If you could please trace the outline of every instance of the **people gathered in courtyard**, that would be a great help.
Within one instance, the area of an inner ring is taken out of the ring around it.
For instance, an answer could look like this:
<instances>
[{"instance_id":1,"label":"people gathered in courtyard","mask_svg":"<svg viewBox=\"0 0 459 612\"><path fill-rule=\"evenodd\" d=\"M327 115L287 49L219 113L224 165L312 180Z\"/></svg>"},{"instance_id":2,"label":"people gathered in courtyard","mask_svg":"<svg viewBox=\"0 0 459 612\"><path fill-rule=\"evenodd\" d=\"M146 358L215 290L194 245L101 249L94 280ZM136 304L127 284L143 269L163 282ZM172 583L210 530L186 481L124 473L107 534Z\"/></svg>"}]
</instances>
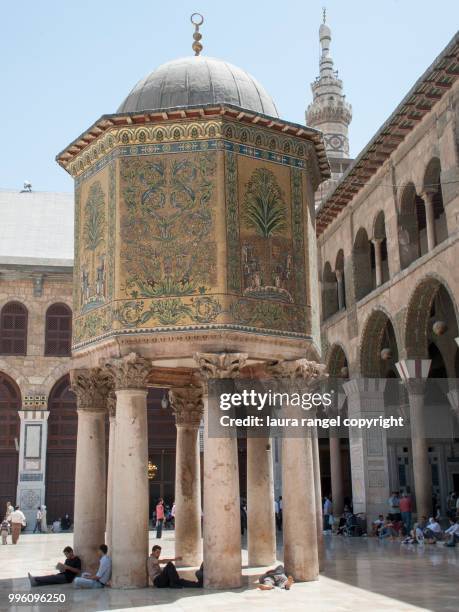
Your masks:
<instances>
[{"instance_id":1,"label":"people gathered in courtyard","mask_svg":"<svg viewBox=\"0 0 459 612\"><path fill-rule=\"evenodd\" d=\"M73 582L76 577L81 573L81 561L79 557L75 555L72 547L66 546L63 550L65 557L65 561L62 563L57 563L56 567L58 573L50 575L33 577L29 572L28 575L31 587L61 584L65 584Z\"/></svg>"}]
</instances>

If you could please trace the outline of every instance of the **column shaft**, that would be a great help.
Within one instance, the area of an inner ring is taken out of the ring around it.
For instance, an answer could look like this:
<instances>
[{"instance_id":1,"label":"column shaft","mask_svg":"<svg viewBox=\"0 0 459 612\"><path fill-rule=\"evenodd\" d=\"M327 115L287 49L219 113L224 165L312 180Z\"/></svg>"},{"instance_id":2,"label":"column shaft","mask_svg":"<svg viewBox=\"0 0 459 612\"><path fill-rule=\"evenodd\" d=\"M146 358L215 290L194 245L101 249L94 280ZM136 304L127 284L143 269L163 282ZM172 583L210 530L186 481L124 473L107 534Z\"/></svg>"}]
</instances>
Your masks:
<instances>
[{"instance_id":1,"label":"column shaft","mask_svg":"<svg viewBox=\"0 0 459 612\"><path fill-rule=\"evenodd\" d=\"M209 437L209 411L217 410L217 406L211 406L205 397L204 468L204 545L203 553L205 570L204 575L204 586L208 588L237 588L241 586L241 536L237 441L236 437L220 438Z\"/></svg>"},{"instance_id":2,"label":"column shaft","mask_svg":"<svg viewBox=\"0 0 459 612\"><path fill-rule=\"evenodd\" d=\"M271 447L271 442L269 438L249 437L247 441L247 509L248 531L248 560L250 566L262 566L271 565L276 560L276 541L273 480L273 467Z\"/></svg>"},{"instance_id":3,"label":"column shaft","mask_svg":"<svg viewBox=\"0 0 459 612\"><path fill-rule=\"evenodd\" d=\"M436 246L435 226L434 206L433 199L433 194L427 193L424 195L424 199L426 215L427 244L429 253Z\"/></svg>"},{"instance_id":4,"label":"column shaft","mask_svg":"<svg viewBox=\"0 0 459 612\"><path fill-rule=\"evenodd\" d=\"M381 252L382 240L380 239L373 239L372 242L374 246L375 258L375 282L376 286L380 286L382 283L382 256Z\"/></svg>"},{"instance_id":5,"label":"column shaft","mask_svg":"<svg viewBox=\"0 0 459 612\"><path fill-rule=\"evenodd\" d=\"M200 462L198 426L177 425L176 462L175 495L176 512L175 517L175 552L177 557L182 557L181 565L193 566L200 565L201 561L201 499Z\"/></svg>"},{"instance_id":6,"label":"column shaft","mask_svg":"<svg viewBox=\"0 0 459 612\"><path fill-rule=\"evenodd\" d=\"M416 506L418 519L423 516L430 517L432 509L432 484L431 469L428 456L428 446L426 437L424 412L424 398L423 394L409 393L410 411L410 423L412 443L412 455L414 478Z\"/></svg>"},{"instance_id":7,"label":"column shaft","mask_svg":"<svg viewBox=\"0 0 459 612\"><path fill-rule=\"evenodd\" d=\"M316 521L317 540L319 563L319 569L322 570L324 566L325 554L324 546L323 527L322 501L321 480L320 463L319 442L317 429L314 429L313 434L313 456L314 478L315 507L316 511L315 515Z\"/></svg>"},{"instance_id":8,"label":"column shaft","mask_svg":"<svg viewBox=\"0 0 459 612\"><path fill-rule=\"evenodd\" d=\"M341 445L338 431L334 428L330 428L330 436L329 440L330 444L330 459L331 481L331 487L333 507L333 514L339 516L343 511L343 479L342 474Z\"/></svg>"},{"instance_id":9,"label":"column shaft","mask_svg":"<svg viewBox=\"0 0 459 612\"><path fill-rule=\"evenodd\" d=\"M109 420L109 442L108 459L107 482L107 503L106 526L106 543L109 549L109 553L111 556L112 546L112 525L113 503L114 458L115 454L115 435L116 421L115 416L110 415Z\"/></svg>"},{"instance_id":10,"label":"column shaft","mask_svg":"<svg viewBox=\"0 0 459 612\"><path fill-rule=\"evenodd\" d=\"M105 454L105 413L101 411L79 410L78 409L78 425L75 482L74 531L74 550L81 557L82 563L85 568L97 565L97 553L98 547L105 542L105 493L106 489Z\"/></svg>"},{"instance_id":11,"label":"column shaft","mask_svg":"<svg viewBox=\"0 0 459 612\"><path fill-rule=\"evenodd\" d=\"M316 523L316 505L314 485L314 473L312 439L310 435L305 437L287 437L283 439L282 455L283 509L283 523L284 563L287 573L293 575L296 581L308 581L317 580L319 571L318 550L318 541Z\"/></svg>"},{"instance_id":12,"label":"column shaft","mask_svg":"<svg viewBox=\"0 0 459 612\"><path fill-rule=\"evenodd\" d=\"M112 538L112 556L113 562L112 583L114 587L145 587L147 583L146 562L148 551L148 509L149 495L147 471L148 459L148 438L146 400L147 393L146 389L120 389L116 391L117 400L116 411L115 450L113 465L115 477L113 481Z\"/></svg>"}]
</instances>

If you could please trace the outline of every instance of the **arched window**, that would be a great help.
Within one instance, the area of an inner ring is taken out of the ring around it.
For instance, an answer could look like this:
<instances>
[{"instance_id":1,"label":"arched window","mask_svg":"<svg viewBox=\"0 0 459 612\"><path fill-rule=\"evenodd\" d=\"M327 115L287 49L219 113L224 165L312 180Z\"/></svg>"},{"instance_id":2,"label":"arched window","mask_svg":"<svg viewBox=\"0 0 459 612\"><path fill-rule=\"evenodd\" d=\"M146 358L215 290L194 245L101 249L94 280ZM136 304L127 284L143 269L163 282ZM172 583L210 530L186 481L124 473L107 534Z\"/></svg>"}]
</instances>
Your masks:
<instances>
[{"instance_id":1,"label":"arched window","mask_svg":"<svg viewBox=\"0 0 459 612\"><path fill-rule=\"evenodd\" d=\"M355 294L357 302L371 292L374 287L372 271L372 246L368 238L367 232L364 228L360 228L355 239L353 249L353 262L354 274Z\"/></svg>"},{"instance_id":2,"label":"arched window","mask_svg":"<svg viewBox=\"0 0 459 612\"><path fill-rule=\"evenodd\" d=\"M46 313L45 340L45 356L69 356L71 349L72 321L72 313L69 307L64 304L53 304L48 309Z\"/></svg>"},{"instance_id":3,"label":"arched window","mask_svg":"<svg viewBox=\"0 0 459 612\"><path fill-rule=\"evenodd\" d=\"M26 355L27 351L27 332L28 312L25 306L18 302L9 302L2 308L0 319L0 354L7 355Z\"/></svg>"},{"instance_id":4,"label":"arched window","mask_svg":"<svg viewBox=\"0 0 459 612\"><path fill-rule=\"evenodd\" d=\"M338 311L337 279L335 274L332 270L329 262L327 262L324 267L322 282L322 303L323 319L326 319Z\"/></svg>"}]
</instances>

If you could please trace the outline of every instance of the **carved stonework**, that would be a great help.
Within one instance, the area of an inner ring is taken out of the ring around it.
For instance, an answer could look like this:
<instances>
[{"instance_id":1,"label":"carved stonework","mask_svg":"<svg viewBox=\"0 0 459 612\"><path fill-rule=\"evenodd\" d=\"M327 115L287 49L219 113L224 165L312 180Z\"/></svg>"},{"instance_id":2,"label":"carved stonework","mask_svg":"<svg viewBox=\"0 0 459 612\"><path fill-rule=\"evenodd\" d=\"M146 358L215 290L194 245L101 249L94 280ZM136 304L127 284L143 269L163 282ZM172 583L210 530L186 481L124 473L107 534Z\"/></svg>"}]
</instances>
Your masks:
<instances>
[{"instance_id":1,"label":"carved stonework","mask_svg":"<svg viewBox=\"0 0 459 612\"><path fill-rule=\"evenodd\" d=\"M327 377L325 365L305 359L301 359L297 360L272 362L267 364L267 372L274 378L301 379L307 381L319 382Z\"/></svg>"},{"instance_id":2,"label":"carved stonework","mask_svg":"<svg viewBox=\"0 0 459 612\"><path fill-rule=\"evenodd\" d=\"M199 427L203 413L203 392L201 388L197 387L170 388L169 395L169 400L176 419L176 425L186 425L197 428Z\"/></svg>"},{"instance_id":3,"label":"carved stonework","mask_svg":"<svg viewBox=\"0 0 459 612\"><path fill-rule=\"evenodd\" d=\"M235 378L239 376L239 372L245 365L248 355L244 353L196 353L194 358L198 365L201 376L205 381L213 378L222 379Z\"/></svg>"},{"instance_id":4,"label":"carved stonework","mask_svg":"<svg viewBox=\"0 0 459 612\"><path fill-rule=\"evenodd\" d=\"M107 398L107 408L110 419L115 418L116 414L116 394L114 389L112 388L109 392Z\"/></svg>"},{"instance_id":5,"label":"carved stonework","mask_svg":"<svg viewBox=\"0 0 459 612\"><path fill-rule=\"evenodd\" d=\"M98 368L92 369L75 369L70 372L71 384L71 389L77 395L78 410L86 410L94 412L105 412L107 404L107 397L113 382L108 372Z\"/></svg>"},{"instance_id":6,"label":"carved stonework","mask_svg":"<svg viewBox=\"0 0 459 612\"><path fill-rule=\"evenodd\" d=\"M146 389L147 383L152 367L151 360L146 359L134 353L131 353L125 357L109 359L103 363L113 378L116 390L127 389Z\"/></svg>"}]
</instances>

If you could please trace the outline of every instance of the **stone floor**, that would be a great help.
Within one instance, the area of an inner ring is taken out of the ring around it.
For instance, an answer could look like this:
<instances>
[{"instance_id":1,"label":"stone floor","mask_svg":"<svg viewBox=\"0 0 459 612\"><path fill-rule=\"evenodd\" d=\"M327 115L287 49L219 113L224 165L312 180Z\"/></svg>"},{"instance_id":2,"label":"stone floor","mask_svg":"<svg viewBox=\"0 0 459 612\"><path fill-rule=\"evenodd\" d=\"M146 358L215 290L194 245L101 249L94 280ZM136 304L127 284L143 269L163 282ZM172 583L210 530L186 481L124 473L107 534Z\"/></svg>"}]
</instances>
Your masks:
<instances>
[{"instance_id":1,"label":"stone floor","mask_svg":"<svg viewBox=\"0 0 459 612\"><path fill-rule=\"evenodd\" d=\"M420 547L404 546L394 542L380 542L371 538L342 538L338 536L326 536L326 566L318 582L297 584L289 592L283 591L263 592L256 589L254 583L261 569L247 568L247 552L243 549L243 563L244 586L238 590L217 592L191 589L176 590L160 589L121 590L109 589L90 591L75 590L71 585L63 587L57 586L30 589L26 571L36 575L51 573L57 560L61 560L63 547L72 542L72 534L26 534L21 537L17 546L0 546L0 611L36 612L53 609L64 612L85 612L134 609L138 612L153 610L157 612L181 612L185 611L234 612L246 611L275 612L307 610L325 612L344 611L399 612L411 610L454 611L459 610L459 548L446 548L442 545ZM8 605L8 593L65 593L67 603L40 605ZM165 532L161 542L164 556L173 556L174 532ZM150 533L151 544L155 542L154 534Z\"/></svg>"}]
</instances>

